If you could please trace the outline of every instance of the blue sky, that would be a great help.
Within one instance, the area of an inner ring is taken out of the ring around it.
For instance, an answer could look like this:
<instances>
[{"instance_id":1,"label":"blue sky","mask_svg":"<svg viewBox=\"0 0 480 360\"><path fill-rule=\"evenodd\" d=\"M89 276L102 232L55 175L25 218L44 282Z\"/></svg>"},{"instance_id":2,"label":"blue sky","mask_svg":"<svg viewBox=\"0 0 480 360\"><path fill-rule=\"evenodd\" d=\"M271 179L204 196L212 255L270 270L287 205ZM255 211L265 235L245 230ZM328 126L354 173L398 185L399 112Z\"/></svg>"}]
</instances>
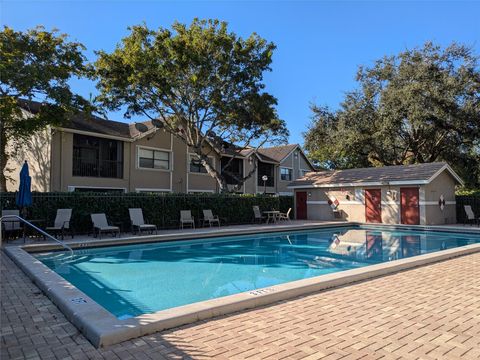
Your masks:
<instances>
[{"instance_id":1,"label":"blue sky","mask_svg":"<svg viewBox=\"0 0 480 360\"><path fill-rule=\"evenodd\" d=\"M169 27L175 20L188 23L195 17L206 18L216 18L227 21L231 30L245 37L254 31L278 46L273 58L272 72L265 75L267 90L279 99L278 110L280 117L286 120L291 134L290 142L303 143L302 132L306 130L311 115L309 104L313 102L336 108L343 97L344 92L355 88L354 78L358 65L367 65L386 54L394 54L405 49L420 46L426 41L431 40L442 45L455 41L472 46L480 54L480 2L442 1L438 2L388 1L365 2L277 1L128 1L40 1L0 0L0 22L20 31L41 24L50 29L54 27L86 45L89 59L94 60L93 50L112 50L117 42L128 34L127 27L145 21L150 28ZM94 82L76 81L71 84L74 90L85 96L95 92ZM111 119L123 121L122 112L108 114Z\"/></svg>"}]
</instances>

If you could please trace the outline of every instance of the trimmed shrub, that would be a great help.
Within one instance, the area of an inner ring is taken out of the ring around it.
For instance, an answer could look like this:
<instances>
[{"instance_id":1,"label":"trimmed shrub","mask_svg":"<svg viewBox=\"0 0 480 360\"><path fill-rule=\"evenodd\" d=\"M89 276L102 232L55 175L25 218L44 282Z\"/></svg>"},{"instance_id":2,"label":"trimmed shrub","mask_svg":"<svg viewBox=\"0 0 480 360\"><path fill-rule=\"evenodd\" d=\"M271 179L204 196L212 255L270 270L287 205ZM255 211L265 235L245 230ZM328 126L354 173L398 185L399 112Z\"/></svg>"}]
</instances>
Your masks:
<instances>
[{"instance_id":1,"label":"trimmed shrub","mask_svg":"<svg viewBox=\"0 0 480 360\"><path fill-rule=\"evenodd\" d=\"M477 217L480 216L480 195L474 196L461 196L457 195L456 198L456 209L457 223L464 223L466 219L466 215L464 207L465 205L469 205L471 206L473 211Z\"/></svg>"},{"instance_id":2,"label":"trimmed shrub","mask_svg":"<svg viewBox=\"0 0 480 360\"><path fill-rule=\"evenodd\" d=\"M28 209L28 219L44 219L52 225L58 208L73 208L71 225L76 233L88 233L92 227L90 213L105 213L110 223L122 224L122 231L130 231L129 208L142 208L145 220L162 228L173 228L178 227L180 210L191 210L196 220L203 218L202 209L210 209L221 218L224 224L242 224L251 223L253 218L252 206L257 205L263 210L279 210L284 212L293 207L293 196L254 195L248 194L166 194L144 193L101 193L77 192L63 193L32 193L33 203ZM0 193L0 205L2 209L15 209L15 193Z\"/></svg>"}]
</instances>

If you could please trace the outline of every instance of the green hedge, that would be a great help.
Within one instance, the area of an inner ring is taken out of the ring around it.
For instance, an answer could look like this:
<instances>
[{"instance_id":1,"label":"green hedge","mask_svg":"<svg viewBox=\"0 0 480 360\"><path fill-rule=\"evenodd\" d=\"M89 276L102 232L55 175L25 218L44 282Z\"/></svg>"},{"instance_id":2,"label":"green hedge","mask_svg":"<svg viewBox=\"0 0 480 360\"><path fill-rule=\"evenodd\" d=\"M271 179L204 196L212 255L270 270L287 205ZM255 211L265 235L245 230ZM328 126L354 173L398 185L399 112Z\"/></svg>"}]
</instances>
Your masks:
<instances>
[{"instance_id":1,"label":"green hedge","mask_svg":"<svg viewBox=\"0 0 480 360\"><path fill-rule=\"evenodd\" d=\"M457 195L456 198L456 207L457 223L464 223L466 219L466 215L464 207L466 205L470 205L473 211L477 217L480 216L480 195L473 196L469 196Z\"/></svg>"},{"instance_id":2,"label":"green hedge","mask_svg":"<svg viewBox=\"0 0 480 360\"><path fill-rule=\"evenodd\" d=\"M144 217L151 223L155 224L160 228L173 228L178 226L180 210L191 210L195 219L202 219L202 209L210 209L228 224L240 224L251 223L253 216L252 206L257 205L263 210L279 210L284 212L293 207L293 197L287 196L220 194L164 194L126 193L128 194L71 192L72 193L33 193L33 204L28 210L28 219L45 219L49 224L53 224L57 208L72 208L72 225L76 233L85 233L91 231L90 213L106 213L109 222L122 223L124 231L129 230L130 223L128 209L138 207L143 209ZM15 193L0 193L0 205L2 209L15 209Z\"/></svg>"}]
</instances>

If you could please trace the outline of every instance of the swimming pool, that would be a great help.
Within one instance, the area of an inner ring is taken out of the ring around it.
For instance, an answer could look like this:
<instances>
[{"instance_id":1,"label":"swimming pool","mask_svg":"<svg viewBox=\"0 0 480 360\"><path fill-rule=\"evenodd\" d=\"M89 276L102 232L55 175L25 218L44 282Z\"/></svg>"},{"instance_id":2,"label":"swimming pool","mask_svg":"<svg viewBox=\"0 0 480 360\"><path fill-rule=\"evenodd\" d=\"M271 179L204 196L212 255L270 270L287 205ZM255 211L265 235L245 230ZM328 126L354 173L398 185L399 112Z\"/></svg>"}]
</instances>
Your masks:
<instances>
[{"instance_id":1,"label":"swimming pool","mask_svg":"<svg viewBox=\"0 0 480 360\"><path fill-rule=\"evenodd\" d=\"M476 243L480 243L480 235L475 234L412 230L388 229L360 225L356 226L326 228L311 230L236 236L135 245L127 245L77 250L73 259L69 258L68 253L58 252L34 254L36 258L90 297L120 320L198 302L294 281L438 251Z\"/></svg>"}]
</instances>

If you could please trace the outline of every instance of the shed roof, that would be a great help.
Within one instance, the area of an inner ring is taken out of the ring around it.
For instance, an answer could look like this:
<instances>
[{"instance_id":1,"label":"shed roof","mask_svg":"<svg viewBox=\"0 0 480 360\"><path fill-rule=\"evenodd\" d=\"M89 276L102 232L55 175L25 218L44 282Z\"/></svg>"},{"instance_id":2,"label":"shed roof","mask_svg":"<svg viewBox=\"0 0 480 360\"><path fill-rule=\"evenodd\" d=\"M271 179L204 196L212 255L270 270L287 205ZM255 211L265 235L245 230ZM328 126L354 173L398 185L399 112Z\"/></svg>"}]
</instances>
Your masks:
<instances>
[{"instance_id":1,"label":"shed roof","mask_svg":"<svg viewBox=\"0 0 480 360\"><path fill-rule=\"evenodd\" d=\"M459 184L463 183L461 179L450 167L447 163L443 162L430 163L407 165L367 168L311 172L289 184L288 188L295 188L334 187L344 187L360 185L366 186L414 184L426 184L430 182L443 171L447 170Z\"/></svg>"}]
</instances>

